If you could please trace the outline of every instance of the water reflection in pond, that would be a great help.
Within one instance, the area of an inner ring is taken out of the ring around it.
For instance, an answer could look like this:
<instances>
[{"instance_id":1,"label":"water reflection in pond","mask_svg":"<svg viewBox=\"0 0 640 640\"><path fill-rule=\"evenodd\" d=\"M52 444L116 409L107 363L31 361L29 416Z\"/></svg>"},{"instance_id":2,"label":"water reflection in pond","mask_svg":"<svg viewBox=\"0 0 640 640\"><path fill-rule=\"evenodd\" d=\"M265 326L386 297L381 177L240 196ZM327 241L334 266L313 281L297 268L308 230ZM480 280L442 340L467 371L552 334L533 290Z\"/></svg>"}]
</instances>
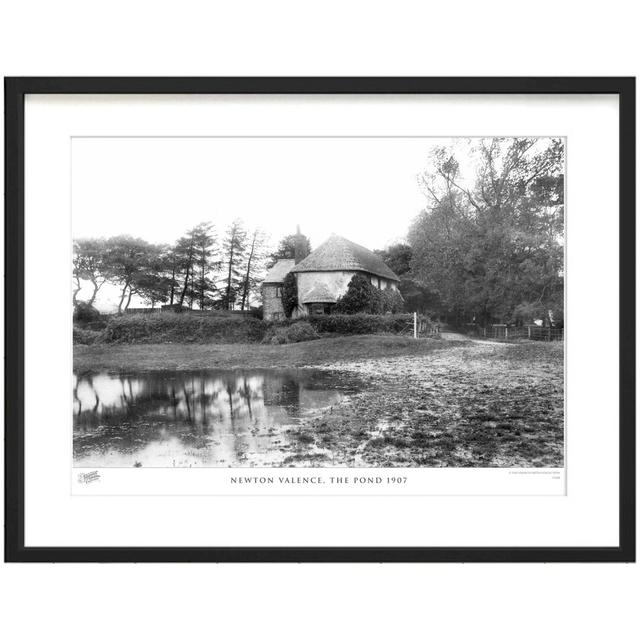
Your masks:
<instances>
[{"instance_id":1,"label":"water reflection in pond","mask_svg":"<svg viewBox=\"0 0 640 640\"><path fill-rule=\"evenodd\" d=\"M80 467L111 467L268 466L281 464L299 446L287 434L303 418L340 402L357 390L356 381L342 376L316 371L262 370L232 371L212 370L196 372L153 372L137 374L74 376L74 465Z\"/></svg>"}]
</instances>

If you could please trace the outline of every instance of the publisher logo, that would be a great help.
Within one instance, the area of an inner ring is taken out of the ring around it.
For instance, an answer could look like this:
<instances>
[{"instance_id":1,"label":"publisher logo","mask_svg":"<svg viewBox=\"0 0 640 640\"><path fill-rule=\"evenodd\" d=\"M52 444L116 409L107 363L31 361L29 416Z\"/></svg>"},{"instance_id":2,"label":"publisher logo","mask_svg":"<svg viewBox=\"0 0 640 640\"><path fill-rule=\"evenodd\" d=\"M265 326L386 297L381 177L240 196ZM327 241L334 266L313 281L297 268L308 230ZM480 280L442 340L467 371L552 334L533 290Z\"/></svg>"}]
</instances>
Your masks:
<instances>
[{"instance_id":1,"label":"publisher logo","mask_svg":"<svg viewBox=\"0 0 640 640\"><path fill-rule=\"evenodd\" d=\"M90 471L92 472L80 473L78 476L78 483L88 484L100 480L100 476L98 471Z\"/></svg>"}]
</instances>

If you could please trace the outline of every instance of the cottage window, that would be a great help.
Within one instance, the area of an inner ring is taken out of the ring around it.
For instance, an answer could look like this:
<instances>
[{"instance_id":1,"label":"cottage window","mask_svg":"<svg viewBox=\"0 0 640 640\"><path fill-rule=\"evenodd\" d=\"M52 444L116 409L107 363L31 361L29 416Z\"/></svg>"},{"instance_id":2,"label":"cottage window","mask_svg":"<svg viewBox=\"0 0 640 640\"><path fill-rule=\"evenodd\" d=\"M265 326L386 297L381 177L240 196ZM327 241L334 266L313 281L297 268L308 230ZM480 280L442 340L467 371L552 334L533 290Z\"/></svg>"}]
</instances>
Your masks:
<instances>
[{"instance_id":1,"label":"cottage window","mask_svg":"<svg viewBox=\"0 0 640 640\"><path fill-rule=\"evenodd\" d=\"M277 298L281 298L282 296L282 288L283 287L280 286L276 287L276 296Z\"/></svg>"}]
</instances>

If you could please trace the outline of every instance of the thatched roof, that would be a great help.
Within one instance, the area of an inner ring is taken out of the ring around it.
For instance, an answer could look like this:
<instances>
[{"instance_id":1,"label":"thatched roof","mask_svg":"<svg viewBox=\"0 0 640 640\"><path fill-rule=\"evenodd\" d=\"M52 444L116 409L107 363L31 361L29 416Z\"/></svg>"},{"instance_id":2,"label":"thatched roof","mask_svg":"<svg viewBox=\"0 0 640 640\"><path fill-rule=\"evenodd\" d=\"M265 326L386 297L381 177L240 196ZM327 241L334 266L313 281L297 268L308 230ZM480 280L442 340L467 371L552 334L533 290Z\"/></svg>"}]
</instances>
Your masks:
<instances>
[{"instance_id":1,"label":"thatched roof","mask_svg":"<svg viewBox=\"0 0 640 640\"><path fill-rule=\"evenodd\" d=\"M335 271L360 271L386 278L390 280L399 281L399 277L384 263L382 259L371 251L344 238L333 234L307 257L291 269L292 272Z\"/></svg>"},{"instance_id":2,"label":"thatched roof","mask_svg":"<svg viewBox=\"0 0 640 640\"><path fill-rule=\"evenodd\" d=\"M265 278L262 284L278 284L283 283L285 277L295 264L295 259L279 259L276 263L267 273Z\"/></svg>"},{"instance_id":3,"label":"thatched roof","mask_svg":"<svg viewBox=\"0 0 640 640\"><path fill-rule=\"evenodd\" d=\"M335 295L331 293L328 287L325 283L317 283L312 287L310 291L304 293L301 298L301 302L305 304L310 303L335 303L337 300Z\"/></svg>"}]
</instances>

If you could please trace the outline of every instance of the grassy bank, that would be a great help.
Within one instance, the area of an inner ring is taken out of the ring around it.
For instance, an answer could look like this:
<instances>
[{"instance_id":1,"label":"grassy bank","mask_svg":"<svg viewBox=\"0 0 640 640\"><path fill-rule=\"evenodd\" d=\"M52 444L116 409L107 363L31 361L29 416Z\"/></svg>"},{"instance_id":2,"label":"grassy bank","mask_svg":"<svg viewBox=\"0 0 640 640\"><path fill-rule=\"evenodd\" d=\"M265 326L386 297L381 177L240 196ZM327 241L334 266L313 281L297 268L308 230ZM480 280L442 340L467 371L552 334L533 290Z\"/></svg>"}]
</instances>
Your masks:
<instances>
[{"instance_id":1,"label":"grassy bank","mask_svg":"<svg viewBox=\"0 0 640 640\"><path fill-rule=\"evenodd\" d=\"M113 344L74 345L74 371L81 374L93 372L135 372L167 369L190 370L217 368L243 368L296 367L329 364L344 360L357 361L412 355L424 355L440 349L450 348L454 343L428 339L416 340L401 336L360 335L325 338L302 343L276 345L266 344Z\"/></svg>"}]
</instances>

